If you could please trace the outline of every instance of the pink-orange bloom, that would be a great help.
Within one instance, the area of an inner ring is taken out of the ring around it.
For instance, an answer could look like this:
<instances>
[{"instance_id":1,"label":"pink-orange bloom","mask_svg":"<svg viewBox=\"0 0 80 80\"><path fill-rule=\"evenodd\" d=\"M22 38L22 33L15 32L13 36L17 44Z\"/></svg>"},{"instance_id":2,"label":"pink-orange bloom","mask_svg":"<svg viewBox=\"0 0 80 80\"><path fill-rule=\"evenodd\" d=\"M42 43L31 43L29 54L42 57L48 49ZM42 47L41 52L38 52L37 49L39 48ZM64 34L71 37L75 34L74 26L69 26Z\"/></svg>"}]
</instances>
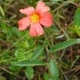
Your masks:
<instances>
[{"instance_id":1,"label":"pink-orange bloom","mask_svg":"<svg viewBox=\"0 0 80 80\"><path fill-rule=\"evenodd\" d=\"M46 27L50 27L52 24L52 14L48 11L51 9L47 6L46 6L44 2L40 1L40 3L39 1L36 7L36 9L35 9L32 7L28 7L24 9L20 9L19 11L27 16L22 19L18 21L19 29L20 30L24 30L28 27L30 26L30 30L29 34L32 36L38 36L43 34L44 32L42 26Z\"/></svg>"}]
</instances>

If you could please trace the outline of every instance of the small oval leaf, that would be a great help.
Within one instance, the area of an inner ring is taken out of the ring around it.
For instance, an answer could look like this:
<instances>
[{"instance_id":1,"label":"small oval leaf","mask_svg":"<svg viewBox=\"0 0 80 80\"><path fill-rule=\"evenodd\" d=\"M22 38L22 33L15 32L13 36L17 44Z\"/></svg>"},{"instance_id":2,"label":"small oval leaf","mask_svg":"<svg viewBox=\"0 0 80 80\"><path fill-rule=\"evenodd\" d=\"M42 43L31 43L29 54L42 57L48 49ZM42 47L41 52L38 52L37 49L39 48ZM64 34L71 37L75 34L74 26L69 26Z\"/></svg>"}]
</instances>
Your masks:
<instances>
[{"instance_id":1,"label":"small oval leaf","mask_svg":"<svg viewBox=\"0 0 80 80\"><path fill-rule=\"evenodd\" d=\"M58 66L57 66L55 61L52 59L51 59L49 63L49 70L53 78L53 80L59 80L59 71Z\"/></svg>"},{"instance_id":2,"label":"small oval leaf","mask_svg":"<svg viewBox=\"0 0 80 80\"><path fill-rule=\"evenodd\" d=\"M32 67L27 67L25 71L25 74L28 79L33 79L34 75L34 71Z\"/></svg>"}]
</instances>

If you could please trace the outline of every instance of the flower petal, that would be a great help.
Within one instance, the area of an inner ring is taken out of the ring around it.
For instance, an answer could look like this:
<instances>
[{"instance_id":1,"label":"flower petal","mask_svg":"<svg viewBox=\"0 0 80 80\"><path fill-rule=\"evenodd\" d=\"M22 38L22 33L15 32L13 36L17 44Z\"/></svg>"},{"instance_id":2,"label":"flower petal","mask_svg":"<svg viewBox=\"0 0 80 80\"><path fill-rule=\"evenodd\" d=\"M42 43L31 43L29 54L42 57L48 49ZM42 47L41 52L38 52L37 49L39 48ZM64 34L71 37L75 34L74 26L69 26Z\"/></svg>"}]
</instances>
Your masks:
<instances>
[{"instance_id":1,"label":"flower petal","mask_svg":"<svg viewBox=\"0 0 80 80\"><path fill-rule=\"evenodd\" d=\"M42 27L39 23L35 23L31 25L30 30L30 35L33 36L38 36L43 34L44 32Z\"/></svg>"},{"instance_id":2,"label":"flower petal","mask_svg":"<svg viewBox=\"0 0 80 80\"><path fill-rule=\"evenodd\" d=\"M49 7L45 5L45 3L40 1L37 5L36 7L36 11L39 13L43 13L49 11L51 9Z\"/></svg>"},{"instance_id":3,"label":"flower petal","mask_svg":"<svg viewBox=\"0 0 80 80\"><path fill-rule=\"evenodd\" d=\"M19 29L20 30L25 30L30 24L30 19L27 17L24 18L18 21Z\"/></svg>"},{"instance_id":4,"label":"flower petal","mask_svg":"<svg viewBox=\"0 0 80 80\"><path fill-rule=\"evenodd\" d=\"M45 12L47 13L42 14L40 19L40 23L44 26L46 27L50 27L52 24L52 14L49 12Z\"/></svg>"},{"instance_id":5,"label":"flower petal","mask_svg":"<svg viewBox=\"0 0 80 80\"><path fill-rule=\"evenodd\" d=\"M29 7L27 8L18 10L20 11L20 12L26 15L32 15L30 14L34 13L34 11L35 11L33 7Z\"/></svg>"}]
</instances>

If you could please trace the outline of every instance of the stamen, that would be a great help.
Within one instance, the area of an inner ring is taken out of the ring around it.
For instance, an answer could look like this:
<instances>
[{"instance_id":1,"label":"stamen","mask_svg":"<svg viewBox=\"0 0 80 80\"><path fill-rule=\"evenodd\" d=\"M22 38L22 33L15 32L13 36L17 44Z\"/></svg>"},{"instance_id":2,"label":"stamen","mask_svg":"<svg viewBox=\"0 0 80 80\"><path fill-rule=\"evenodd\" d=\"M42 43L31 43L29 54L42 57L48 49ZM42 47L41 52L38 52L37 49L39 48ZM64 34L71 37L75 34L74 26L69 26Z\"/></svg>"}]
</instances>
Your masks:
<instances>
[{"instance_id":1,"label":"stamen","mask_svg":"<svg viewBox=\"0 0 80 80\"><path fill-rule=\"evenodd\" d=\"M30 18L32 23L38 22L40 18L39 14L35 13L31 15Z\"/></svg>"}]
</instances>

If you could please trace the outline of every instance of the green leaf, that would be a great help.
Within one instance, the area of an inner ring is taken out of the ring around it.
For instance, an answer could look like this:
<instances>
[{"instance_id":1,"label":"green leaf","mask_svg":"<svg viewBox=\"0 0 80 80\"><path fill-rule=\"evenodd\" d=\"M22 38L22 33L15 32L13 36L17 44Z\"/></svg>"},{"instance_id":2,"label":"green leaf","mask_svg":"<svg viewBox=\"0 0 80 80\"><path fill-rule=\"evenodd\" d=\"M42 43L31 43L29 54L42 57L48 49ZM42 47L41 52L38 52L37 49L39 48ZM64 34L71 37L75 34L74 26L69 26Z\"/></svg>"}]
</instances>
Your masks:
<instances>
[{"instance_id":1,"label":"green leaf","mask_svg":"<svg viewBox=\"0 0 80 80\"><path fill-rule=\"evenodd\" d=\"M53 46L52 47L50 50L51 53L57 51L68 47L74 44L80 44L80 38L76 39L70 39L70 40L59 43Z\"/></svg>"},{"instance_id":2,"label":"green leaf","mask_svg":"<svg viewBox=\"0 0 80 80\"><path fill-rule=\"evenodd\" d=\"M10 29L11 31L10 27L8 27L6 23L2 22L0 24L3 32L7 34L10 33Z\"/></svg>"},{"instance_id":3,"label":"green leaf","mask_svg":"<svg viewBox=\"0 0 80 80\"><path fill-rule=\"evenodd\" d=\"M77 39L76 40L76 44L80 44L80 38L79 38Z\"/></svg>"},{"instance_id":4,"label":"green leaf","mask_svg":"<svg viewBox=\"0 0 80 80\"><path fill-rule=\"evenodd\" d=\"M27 67L25 71L25 74L28 79L33 79L34 75L34 71L32 67Z\"/></svg>"},{"instance_id":5,"label":"green leaf","mask_svg":"<svg viewBox=\"0 0 80 80\"><path fill-rule=\"evenodd\" d=\"M18 37L21 37L21 33L16 27L12 27L11 29L13 34L14 35Z\"/></svg>"},{"instance_id":6,"label":"green leaf","mask_svg":"<svg viewBox=\"0 0 80 80\"><path fill-rule=\"evenodd\" d=\"M26 55L26 53L25 55L26 50L22 48L20 48L15 51L15 56L18 61L22 61L30 59L32 55L32 53Z\"/></svg>"},{"instance_id":7,"label":"green leaf","mask_svg":"<svg viewBox=\"0 0 80 80\"><path fill-rule=\"evenodd\" d=\"M74 22L75 26L80 27L80 8L77 8L77 9L74 16Z\"/></svg>"},{"instance_id":8,"label":"green leaf","mask_svg":"<svg viewBox=\"0 0 80 80\"><path fill-rule=\"evenodd\" d=\"M57 44L53 46L52 47L50 50L50 52L54 52L68 47L72 45L77 43L76 40L78 39L70 39L72 40L65 41Z\"/></svg>"},{"instance_id":9,"label":"green leaf","mask_svg":"<svg viewBox=\"0 0 80 80\"><path fill-rule=\"evenodd\" d=\"M44 73L44 80L53 80L52 77L50 77L48 73Z\"/></svg>"},{"instance_id":10,"label":"green leaf","mask_svg":"<svg viewBox=\"0 0 80 80\"><path fill-rule=\"evenodd\" d=\"M0 7L0 11L3 17L5 16L5 14L1 6Z\"/></svg>"},{"instance_id":11,"label":"green leaf","mask_svg":"<svg viewBox=\"0 0 80 80\"><path fill-rule=\"evenodd\" d=\"M44 78L45 80L49 80L50 76L48 75L50 74L44 73Z\"/></svg>"},{"instance_id":12,"label":"green leaf","mask_svg":"<svg viewBox=\"0 0 80 80\"><path fill-rule=\"evenodd\" d=\"M76 32L80 37L80 8L77 8L77 9L74 16L74 27Z\"/></svg>"},{"instance_id":13,"label":"green leaf","mask_svg":"<svg viewBox=\"0 0 80 80\"><path fill-rule=\"evenodd\" d=\"M17 66L13 65L10 65L9 70L13 73L17 75L19 71L20 71L22 67Z\"/></svg>"},{"instance_id":14,"label":"green leaf","mask_svg":"<svg viewBox=\"0 0 80 80\"><path fill-rule=\"evenodd\" d=\"M36 66L45 65L45 63L43 61L39 60L35 59L37 60L30 60L32 61L28 60L23 61L14 63L13 64L17 66L23 66L21 67L26 66Z\"/></svg>"},{"instance_id":15,"label":"green leaf","mask_svg":"<svg viewBox=\"0 0 80 80\"><path fill-rule=\"evenodd\" d=\"M75 26L73 27L75 32L80 36L80 26L73 25Z\"/></svg>"},{"instance_id":16,"label":"green leaf","mask_svg":"<svg viewBox=\"0 0 80 80\"><path fill-rule=\"evenodd\" d=\"M43 52L44 48L43 46L38 46L34 51L32 57L31 61L32 60L37 59L42 52Z\"/></svg>"},{"instance_id":17,"label":"green leaf","mask_svg":"<svg viewBox=\"0 0 80 80\"><path fill-rule=\"evenodd\" d=\"M52 59L51 59L49 63L49 70L53 78L53 80L58 80L59 78L59 71L58 66L57 66L55 61Z\"/></svg>"}]
</instances>

